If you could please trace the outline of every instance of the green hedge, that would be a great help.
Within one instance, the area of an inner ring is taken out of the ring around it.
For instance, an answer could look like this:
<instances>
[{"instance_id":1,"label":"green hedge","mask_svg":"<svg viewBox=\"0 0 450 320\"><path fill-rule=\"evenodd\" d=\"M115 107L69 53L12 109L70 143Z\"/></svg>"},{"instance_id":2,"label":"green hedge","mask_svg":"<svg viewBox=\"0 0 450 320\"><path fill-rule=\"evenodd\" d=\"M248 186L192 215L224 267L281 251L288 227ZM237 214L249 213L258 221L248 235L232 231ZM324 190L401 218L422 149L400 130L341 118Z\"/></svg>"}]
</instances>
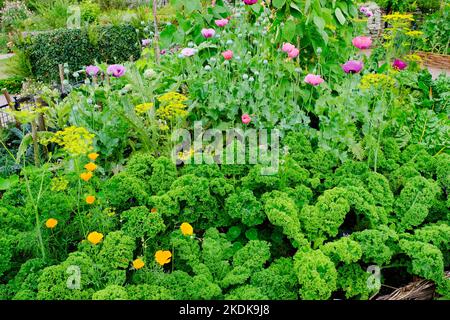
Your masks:
<instances>
[{"instance_id":1,"label":"green hedge","mask_svg":"<svg viewBox=\"0 0 450 320\"><path fill-rule=\"evenodd\" d=\"M9 93L12 94L16 94L20 92L22 88L22 84L24 80L22 77L10 77L12 78L0 79L0 90L6 88Z\"/></svg>"},{"instance_id":2,"label":"green hedge","mask_svg":"<svg viewBox=\"0 0 450 320\"><path fill-rule=\"evenodd\" d=\"M88 29L61 29L27 36L21 40L18 46L20 50L24 51L31 65L33 76L39 80L48 81L59 79L58 65L68 63L70 71L74 71L78 70L82 67L96 62L115 63L120 63L131 59L138 59L140 55L140 44L135 30L132 26L126 25L119 26L101 26Z\"/></svg>"}]
</instances>

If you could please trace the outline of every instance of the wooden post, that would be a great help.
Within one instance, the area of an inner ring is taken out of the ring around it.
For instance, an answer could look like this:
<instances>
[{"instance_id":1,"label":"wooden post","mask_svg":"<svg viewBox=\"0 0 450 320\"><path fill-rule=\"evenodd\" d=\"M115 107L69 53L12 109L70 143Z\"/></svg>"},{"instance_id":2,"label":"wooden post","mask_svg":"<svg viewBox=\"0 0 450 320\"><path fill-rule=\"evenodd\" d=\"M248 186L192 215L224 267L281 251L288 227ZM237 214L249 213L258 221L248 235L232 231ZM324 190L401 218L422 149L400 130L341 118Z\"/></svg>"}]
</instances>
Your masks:
<instances>
[{"instance_id":1,"label":"wooden post","mask_svg":"<svg viewBox=\"0 0 450 320\"><path fill-rule=\"evenodd\" d=\"M12 111L17 111L15 107L15 104L8 92L6 88L2 89L2 92L5 97L6 100L9 106ZM18 118L14 117L15 121L15 126L18 128L20 128L21 124L17 119Z\"/></svg>"},{"instance_id":2,"label":"wooden post","mask_svg":"<svg viewBox=\"0 0 450 320\"><path fill-rule=\"evenodd\" d=\"M158 25L157 8L158 4L157 0L153 0L153 6L152 4L153 9L154 29L154 41L155 59L157 64L159 65L160 63L160 55L159 38L160 38L158 29Z\"/></svg>"},{"instance_id":3,"label":"wooden post","mask_svg":"<svg viewBox=\"0 0 450 320\"><path fill-rule=\"evenodd\" d=\"M63 64L59 64L59 73L61 85L61 93L64 93L65 92L64 83L64 66Z\"/></svg>"}]
</instances>

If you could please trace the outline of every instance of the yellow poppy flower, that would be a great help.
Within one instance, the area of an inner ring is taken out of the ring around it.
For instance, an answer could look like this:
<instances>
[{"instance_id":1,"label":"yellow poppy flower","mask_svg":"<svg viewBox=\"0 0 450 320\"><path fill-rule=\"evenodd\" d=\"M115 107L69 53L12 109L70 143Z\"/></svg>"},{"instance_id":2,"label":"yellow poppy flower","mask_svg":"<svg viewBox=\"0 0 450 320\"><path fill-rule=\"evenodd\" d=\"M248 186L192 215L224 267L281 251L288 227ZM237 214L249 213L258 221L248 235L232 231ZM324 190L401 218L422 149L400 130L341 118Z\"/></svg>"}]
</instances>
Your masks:
<instances>
[{"instance_id":1,"label":"yellow poppy flower","mask_svg":"<svg viewBox=\"0 0 450 320\"><path fill-rule=\"evenodd\" d=\"M180 227L180 229L183 235L185 236L189 236L193 235L193 227L188 223L182 223Z\"/></svg>"},{"instance_id":2,"label":"yellow poppy flower","mask_svg":"<svg viewBox=\"0 0 450 320\"><path fill-rule=\"evenodd\" d=\"M58 223L58 220L53 218L51 218L47 220L45 224L47 228L52 229L56 227Z\"/></svg>"},{"instance_id":3,"label":"yellow poppy flower","mask_svg":"<svg viewBox=\"0 0 450 320\"><path fill-rule=\"evenodd\" d=\"M95 245L101 242L103 238L103 234L95 231L93 232L92 232L88 235L87 239L91 244Z\"/></svg>"},{"instance_id":4,"label":"yellow poppy flower","mask_svg":"<svg viewBox=\"0 0 450 320\"><path fill-rule=\"evenodd\" d=\"M80 178L86 182L90 180L93 176L94 175L90 172L87 172L80 174Z\"/></svg>"},{"instance_id":5,"label":"yellow poppy flower","mask_svg":"<svg viewBox=\"0 0 450 320\"><path fill-rule=\"evenodd\" d=\"M93 171L97 168L97 164L96 166L95 164L91 162L87 164L83 167L87 170L92 172Z\"/></svg>"},{"instance_id":6,"label":"yellow poppy flower","mask_svg":"<svg viewBox=\"0 0 450 320\"><path fill-rule=\"evenodd\" d=\"M166 251L160 250L155 253L155 258L156 262L162 266L166 264L170 263L172 255L170 251Z\"/></svg>"},{"instance_id":7,"label":"yellow poppy flower","mask_svg":"<svg viewBox=\"0 0 450 320\"><path fill-rule=\"evenodd\" d=\"M95 196L90 195L86 197L86 203L88 204L92 204L94 203L96 199Z\"/></svg>"},{"instance_id":8,"label":"yellow poppy flower","mask_svg":"<svg viewBox=\"0 0 450 320\"><path fill-rule=\"evenodd\" d=\"M133 267L137 270L138 270L144 267L145 264L143 260L139 258L133 261Z\"/></svg>"}]
</instances>

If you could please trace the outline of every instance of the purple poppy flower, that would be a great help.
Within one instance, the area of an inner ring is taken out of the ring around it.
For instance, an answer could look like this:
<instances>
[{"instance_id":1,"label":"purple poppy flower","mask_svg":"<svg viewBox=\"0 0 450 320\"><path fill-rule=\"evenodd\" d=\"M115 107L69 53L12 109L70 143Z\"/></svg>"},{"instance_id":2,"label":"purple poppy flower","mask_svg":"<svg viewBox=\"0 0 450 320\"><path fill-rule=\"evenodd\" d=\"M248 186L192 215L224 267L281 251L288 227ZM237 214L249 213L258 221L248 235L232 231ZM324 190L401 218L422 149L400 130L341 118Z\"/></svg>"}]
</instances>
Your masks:
<instances>
[{"instance_id":1,"label":"purple poppy flower","mask_svg":"<svg viewBox=\"0 0 450 320\"><path fill-rule=\"evenodd\" d=\"M201 32L202 36L207 39L210 38L214 37L215 33L216 33L214 29L202 29Z\"/></svg>"},{"instance_id":2,"label":"purple poppy flower","mask_svg":"<svg viewBox=\"0 0 450 320\"><path fill-rule=\"evenodd\" d=\"M122 65L114 64L116 65L110 65L107 69L107 73L113 76L114 77L118 78L122 77L125 73L126 72L126 68Z\"/></svg>"},{"instance_id":3,"label":"purple poppy flower","mask_svg":"<svg viewBox=\"0 0 450 320\"><path fill-rule=\"evenodd\" d=\"M167 52L168 51L164 49L163 48L160 52L161 55L165 55Z\"/></svg>"},{"instance_id":4,"label":"purple poppy flower","mask_svg":"<svg viewBox=\"0 0 450 320\"><path fill-rule=\"evenodd\" d=\"M347 73L358 73L362 70L363 66L363 62L361 61L351 60L342 65L342 67L343 71Z\"/></svg>"},{"instance_id":5,"label":"purple poppy flower","mask_svg":"<svg viewBox=\"0 0 450 320\"><path fill-rule=\"evenodd\" d=\"M196 52L196 50L192 48L185 48L181 50L181 55L185 57L189 57L193 56Z\"/></svg>"},{"instance_id":6,"label":"purple poppy flower","mask_svg":"<svg viewBox=\"0 0 450 320\"><path fill-rule=\"evenodd\" d=\"M92 65L91 65L87 67L86 67L85 71L87 75L91 76L95 76L100 72L100 68L96 66Z\"/></svg>"},{"instance_id":7,"label":"purple poppy flower","mask_svg":"<svg viewBox=\"0 0 450 320\"><path fill-rule=\"evenodd\" d=\"M150 39L143 39L142 42L142 46L146 47L146 46L150 45L151 41Z\"/></svg>"},{"instance_id":8,"label":"purple poppy flower","mask_svg":"<svg viewBox=\"0 0 450 320\"><path fill-rule=\"evenodd\" d=\"M407 63L399 59L395 59L392 66L393 66L394 69L400 70L404 70L408 65Z\"/></svg>"}]
</instances>

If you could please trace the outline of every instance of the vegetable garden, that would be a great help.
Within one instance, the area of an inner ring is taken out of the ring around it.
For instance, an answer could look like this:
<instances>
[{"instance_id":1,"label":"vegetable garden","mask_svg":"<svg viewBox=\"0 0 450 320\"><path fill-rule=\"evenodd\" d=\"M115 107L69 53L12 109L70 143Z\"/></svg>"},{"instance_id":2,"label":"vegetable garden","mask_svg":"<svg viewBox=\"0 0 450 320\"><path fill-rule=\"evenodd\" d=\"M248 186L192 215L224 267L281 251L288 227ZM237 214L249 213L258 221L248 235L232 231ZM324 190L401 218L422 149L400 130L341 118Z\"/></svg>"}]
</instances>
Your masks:
<instances>
[{"instance_id":1,"label":"vegetable garden","mask_svg":"<svg viewBox=\"0 0 450 320\"><path fill-rule=\"evenodd\" d=\"M383 26L378 35L369 35L368 24L374 18L373 3L358 3L353 0L247 0L225 1L175 0L167 2L83 1L58 0L50 9L38 1L0 1L2 30L0 41L5 52L15 53L9 61L9 77L0 81L7 99L0 118L0 300L207 300L450 299L450 133L450 79L448 75L431 76L419 52L429 52L448 58L449 33L431 29L431 23L448 31L449 1L376 1L383 11ZM397 290L415 283L427 284L428 291L414 295L404 290L400 298ZM231 130L237 135L228 140L222 135Z\"/></svg>"}]
</instances>

